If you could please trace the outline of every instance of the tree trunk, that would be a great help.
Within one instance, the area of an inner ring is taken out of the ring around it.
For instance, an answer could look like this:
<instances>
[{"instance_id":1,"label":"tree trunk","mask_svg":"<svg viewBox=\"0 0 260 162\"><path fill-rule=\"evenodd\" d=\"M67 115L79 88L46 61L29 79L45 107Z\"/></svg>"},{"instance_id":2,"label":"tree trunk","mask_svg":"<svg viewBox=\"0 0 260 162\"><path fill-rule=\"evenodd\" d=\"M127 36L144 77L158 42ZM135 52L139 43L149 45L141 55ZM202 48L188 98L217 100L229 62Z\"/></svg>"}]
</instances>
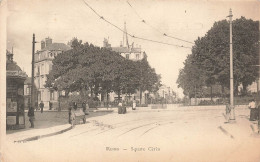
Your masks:
<instances>
[{"instance_id":1,"label":"tree trunk","mask_svg":"<svg viewBox=\"0 0 260 162\"><path fill-rule=\"evenodd\" d=\"M142 105L142 91L140 87L140 105Z\"/></svg>"},{"instance_id":2,"label":"tree trunk","mask_svg":"<svg viewBox=\"0 0 260 162\"><path fill-rule=\"evenodd\" d=\"M90 88L91 92L91 97L93 100L93 87Z\"/></svg>"},{"instance_id":3,"label":"tree trunk","mask_svg":"<svg viewBox=\"0 0 260 162\"><path fill-rule=\"evenodd\" d=\"M118 100L120 100L120 89L118 92Z\"/></svg>"},{"instance_id":4,"label":"tree trunk","mask_svg":"<svg viewBox=\"0 0 260 162\"><path fill-rule=\"evenodd\" d=\"M197 94L196 89L197 91L196 86L195 84L195 86L195 105L197 105Z\"/></svg>"},{"instance_id":5,"label":"tree trunk","mask_svg":"<svg viewBox=\"0 0 260 162\"><path fill-rule=\"evenodd\" d=\"M101 102L104 102L104 97L105 95L103 91L101 93Z\"/></svg>"},{"instance_id":6,"label":"tree trunk","mask_svg":"<svg viewBox=\"0 0 260 162\"><path fill-rule=\"evenodd\" d=\"M225 86L221 85L222 97L223 100L225 98L225 94L224 87Z\"/></svg>"},{"instance_id":7,"label":"tree trunk","mask_svg":"<svg viewBox=\"0 0 260 162\"><path fill-rule=\"evenodd\" d=\"M243 89L242 90L242 94L243 96L247 94L247 86L246 85L242 83Z\"/></svg>"},{"instance_id":8,"label":"tree trunk","mask_svg":"<svg viewBox=\"0 0 260 162\"><path fill-rule=\"evenodd\" d=\"M68 97L69 91L67 90L65 90L65 97Z\"/></svg>"},{"instance_id":9,"label":"tree trunk","mask_svg":"<svg viewBox=\"0 0 260 162\"><path fill-rule=\"evenodd\" d=\"M211 101L213 100L212 91L213 91L212 88L213 90L212 86L210 86L210 91Z\"/></svg>"}]
</instances>

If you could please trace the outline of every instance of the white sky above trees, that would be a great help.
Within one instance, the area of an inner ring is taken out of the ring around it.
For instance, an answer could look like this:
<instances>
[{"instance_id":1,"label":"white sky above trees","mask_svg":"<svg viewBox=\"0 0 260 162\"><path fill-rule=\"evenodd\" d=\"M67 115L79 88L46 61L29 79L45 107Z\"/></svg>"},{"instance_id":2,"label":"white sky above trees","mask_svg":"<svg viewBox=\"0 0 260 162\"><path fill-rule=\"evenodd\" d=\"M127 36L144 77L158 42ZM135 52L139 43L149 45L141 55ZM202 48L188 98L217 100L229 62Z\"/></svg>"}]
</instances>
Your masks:
<instances>
[{"instance_id":1,"label":"white sky above trees","mask_svg":"<svg viewBox=\"0 0 260 162\"><path fill-rule=\"evenodd\" d=\"M123 38L123 34L117 29L99 18L84 4L83 0L32 0L8 0L7 37L7 49L11 50L12 45L14 49L14 59L23 70L31 77L32 34L35 33L38 42L47 37L51 37L54 42L66 43L74 37L76 37L84 42L88 42L98 46L103 46L103 38L108 38L112 46L119 46ZM128 1L143 19L154 27L166 34L189 41L194 42L198 37L202 37L212 26L214 22L225 19L229 13L229 9L232 8L234 20L243 16L249 19L260 20L260 1L210 1L194 0L196 1L166 0L157 1L153 0L128 0ZM140 18L136 14L134 10L128 5L126 0L84 0L94 9L105 18L116 25L122 28L125 20L127 25L127 31L131 34L141 37L173 44L188 46L193 46L191 44L163 36L157 31L141 22ZM136 44L141 45L143 50L147 53L150 65L155 68L157 73L162 75L162 82L172 88L182 96L182 90L177 88L176 81L178 77L179 69L183 68L183 63L189 53L191 53L191 49L181 48L135 39L128 37L130 45L133 41ZM36 43L36 50L40 50L40 43Z\"/></svg>"}]
</instances>

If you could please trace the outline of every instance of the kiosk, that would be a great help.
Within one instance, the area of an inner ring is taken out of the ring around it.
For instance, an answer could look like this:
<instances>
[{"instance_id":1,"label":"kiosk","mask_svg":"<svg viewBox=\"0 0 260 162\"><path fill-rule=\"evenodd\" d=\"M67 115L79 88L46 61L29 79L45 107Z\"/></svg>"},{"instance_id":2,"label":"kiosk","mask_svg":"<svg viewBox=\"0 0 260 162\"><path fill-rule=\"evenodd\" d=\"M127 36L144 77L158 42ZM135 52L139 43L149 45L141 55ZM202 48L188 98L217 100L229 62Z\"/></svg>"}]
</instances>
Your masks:
<instances>
[{"instance_id":1,"label":"kiosk","mask_svg":"<svg viewBox=\"0 0 260 162\"><path fill-rule=\"evenodd\" d=\"M27 76L21 69L13 60L13 54L7 51L6 72L6 129L18 129L25 128L25 122L24 103L24 82Z\"/></svg>"}]
</instances>

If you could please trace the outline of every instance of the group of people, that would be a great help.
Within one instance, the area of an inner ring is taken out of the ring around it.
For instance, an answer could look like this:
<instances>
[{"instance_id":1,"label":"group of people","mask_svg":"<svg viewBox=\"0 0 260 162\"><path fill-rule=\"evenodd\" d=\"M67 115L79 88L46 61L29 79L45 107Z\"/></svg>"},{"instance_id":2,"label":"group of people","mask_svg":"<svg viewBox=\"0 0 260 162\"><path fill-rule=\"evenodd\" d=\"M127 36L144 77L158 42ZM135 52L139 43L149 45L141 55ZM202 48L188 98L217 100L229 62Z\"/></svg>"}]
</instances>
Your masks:
<instances>
[{"instance_id":1,"label":"group of people","mask_svg":"<svg viewBox=\"0 0 260 162\"><path fill-rule=\"evenodd\" d=\"M39 107L41 111L42 114L43 112L44 104L42 100L39 105L37 103L35 104L36 108L36 110L38 110L37 107ZM50 100L49 102L49 110L52 110L53 106L53 104Z\"/></svg>"},{"instance_id":2,"label":"group of people","mask_svg":"<svg viewBox=\"0 0 260 162\"><path fill-rule=\"evenodd\" d=\"M120 107L125 106L126 103L121 100L118 101L118 105L119 107L122 106ZM134 99L132 103L132 110L136 110L136 100Z\"/></svg>"},{"instance_id":3,"label":"group of people","mask_svg":"<svg viewBox=\"0 0 260 162\"><path fill-rule=\"evenodd\" d=\"M73 124L72 122L74 121L76 117L75 118L75 114L74 112L78 109L78 105L77 102L73 102L70 104L69 111L69 123L72 124ZM87 109L89 108L87 103L84 101L81 106L84 114L87 115L89 115L89 113ZM83 122L85 122L84 120Z\"/></svg>"},{"instance_id":4,"label":"group of people","mask_svg":"<svg viewBox=\"0 0 260 162\"><path fill-rule=\"evenodd\" d=\"M251 100L250 101L248 107L250 110L250 119L248 120L252 121L259 120L259 111L260 111L258 107L257 107L254 99L253 99Z\"/></svg>"}]
</instances>

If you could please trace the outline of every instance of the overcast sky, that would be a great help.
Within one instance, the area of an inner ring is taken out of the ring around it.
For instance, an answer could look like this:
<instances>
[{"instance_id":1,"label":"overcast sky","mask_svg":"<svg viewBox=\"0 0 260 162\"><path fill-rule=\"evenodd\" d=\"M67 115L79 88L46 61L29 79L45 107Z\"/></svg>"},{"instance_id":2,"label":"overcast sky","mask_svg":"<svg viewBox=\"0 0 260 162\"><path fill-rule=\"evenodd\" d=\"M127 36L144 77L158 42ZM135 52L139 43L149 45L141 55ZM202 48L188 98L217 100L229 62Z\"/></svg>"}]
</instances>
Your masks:
<instances>
[{"instance_id":1,"label":"overcast sky","mask_svg":"<svg viewBox=\"0 0 260 162\"><path fill-rule=\"evenodd\" d=\"M127 31L131 34L141 37L162 42L192 47L192 44L186 43L175 39L164 37L158 30L169 35L189 41L194 42L198 37L202 37L212 26L214 22L225 19L229 13L229 9L232 8L234 20L243 16L255 20L259 20L260 12L260 1L257 0L253 1L189 1L165 0L158 1L146 0L128 0L129 4L124 0L85 0L94 10L108 20L123 29L125 20ZM23 70L31 77L31 68L32 38L34 32L36 36L36 41L40 41L47 37L51 37L54 42L66 43L74 37L93 44L97 46L102 46L104 38L108 38L112 46L119 46L123 38L123 33L99 18L93 11L88 8L82 0L8 0L7 37L7 48L10 50L13 45L14 51L14 59ZM135 39L128 37L130 44L133 42L141 46L148 56L148 60L151 66L156 69L156 72L162 76L162 82L176 91L182 96L182 90L177 88L176 81L178 77L179 69L183 68L183 63L189 53L191 53L191 49L182 48ZM140 17L150 24L151 26L142 23ZM36 46L36 50L40 49L39 42ZM132 8L128 5L131 4Z\"/></svg>"}]
</instances>

